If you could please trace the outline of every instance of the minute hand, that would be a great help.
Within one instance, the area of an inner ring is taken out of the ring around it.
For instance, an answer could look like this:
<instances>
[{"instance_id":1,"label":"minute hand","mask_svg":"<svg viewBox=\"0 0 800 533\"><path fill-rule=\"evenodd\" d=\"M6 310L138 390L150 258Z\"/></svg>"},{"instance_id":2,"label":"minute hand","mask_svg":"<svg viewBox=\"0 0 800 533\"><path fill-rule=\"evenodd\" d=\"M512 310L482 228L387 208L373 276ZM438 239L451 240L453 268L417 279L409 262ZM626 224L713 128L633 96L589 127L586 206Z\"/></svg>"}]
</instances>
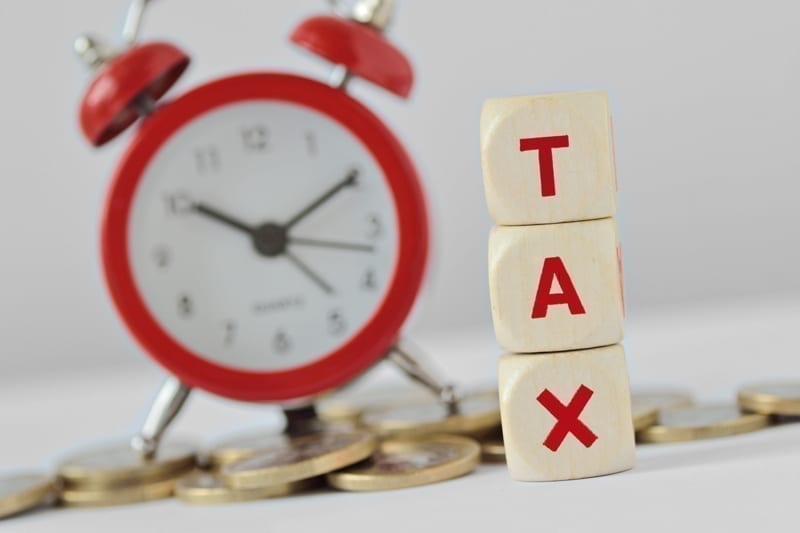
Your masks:
<instances>
[{"instance_id":1,"label":"minute hand","mask_svg":"<svg viewBox=\"0 0 800 533\"><path fill-rule=\"evenodd\" d=\"M286 222L283 227L288 230L329 200L344 188L355 185L357 181L358 171L354 169L349 172L345 178L332 187L318 198L311 203Z\"/></svg>"}]
</instances>

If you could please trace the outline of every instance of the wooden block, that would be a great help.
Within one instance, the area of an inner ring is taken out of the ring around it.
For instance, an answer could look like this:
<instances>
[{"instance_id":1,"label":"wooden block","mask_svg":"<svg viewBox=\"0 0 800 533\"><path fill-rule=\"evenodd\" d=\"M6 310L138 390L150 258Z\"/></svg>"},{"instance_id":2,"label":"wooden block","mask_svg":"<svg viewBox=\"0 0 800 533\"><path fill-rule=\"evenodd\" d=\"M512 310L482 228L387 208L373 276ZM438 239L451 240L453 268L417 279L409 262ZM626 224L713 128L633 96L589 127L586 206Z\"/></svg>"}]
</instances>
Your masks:
<instances>
[{"instance_id":1,"label":"wooden block","mask_svg":"<svg viewBox=\"0 0 800 533\"><path fill-rule=\"evenodd\" d=\"M613 138L607 96L604 92L581 92L494 99L485 102L481 116L481 152L485 191L490 215L498 225L522 225L545 224L610 217L615 214L617 189Z\"/></svg>"},{"instance_id":2,"label":"wooden block","mask_svg":"<svg viewBox=\"0 0 800 533\"><path fill-rule=\"evenodd\" d=\"M621 266L617 250L617 233L615 220L610 219L537 226L493 227L489 241L489 282L493 320L497 340L504 350L514 353L532 353L579 349L610 345L621 341L623 337L623 301L621 283Z\"/></svg>"},{"instance_id":3,"label":"wooden block","mask_svg":"<svg viewBox=\"0 0 800 533\"><path fill-rule=\"evenodd\" d=\"M629 387L623 347L619 345L587 350L544 354L508 355L499 358L499 388L503 433L508 469L512 478L521 481L544 481L574 479L615 473L633 468L635 461L635 446L631 412Z\"/></svg>"}]
</instances>

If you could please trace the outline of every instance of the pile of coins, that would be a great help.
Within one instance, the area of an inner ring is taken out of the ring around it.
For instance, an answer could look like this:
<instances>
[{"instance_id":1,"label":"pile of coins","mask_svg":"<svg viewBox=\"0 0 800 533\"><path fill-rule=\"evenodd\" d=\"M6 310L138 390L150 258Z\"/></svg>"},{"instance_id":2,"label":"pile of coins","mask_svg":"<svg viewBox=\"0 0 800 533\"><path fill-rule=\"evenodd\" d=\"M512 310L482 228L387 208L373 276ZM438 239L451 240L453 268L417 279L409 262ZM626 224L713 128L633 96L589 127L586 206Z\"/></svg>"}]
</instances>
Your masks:
<instances>
[{"instance_id":1,"label":"pile of coins","mask_svg":"<svg viewBox=\"0 0 800 533\"><path fill-rule=\"evenodd\" d=\"M200 454L187 444L168 442L159 447L156 457L144 461L126 442L102 446L64 459L55 478L29 473L0 479L0 519L55 502L67 506L102 506L128 504L175 496L186 503L204 505L232 503L286 496L329 487L352 492L400 489L445 481L471 473L479 463L501 463L505 462L497 390L478 391L462 395L456 409L430 397L405 390L392 395L382 391L379 398L365 394L349 402L334 398L320 402L317 407L325 429L297 437L265 432L240 435L217 441ZM737 405L697 406L688 394L672 391L633 392L633 422L639 442L678 442L739 434L790 421L800 414L800 384L761 384L740 389Z\"/></svg>"},{"instance_id":2,"label":"pile of coins","mask_svg":"<svg viewBox=\"0 0 800 533\"><path fill-rule=\"evenodd\" d=\"M107 506L141 502L165 498L173 494L177 479L191 471L195 466L195 452L189 444L170 442L160 447L157 457L149 461L143 461L140 455L126 441L83 451L64 460L59 469L60 501L69 506Z\"/></svg>"},{"instance_id":3,"label":"pile of coins","mask_svg":"<svg viewBox=\"0 0 800 533\"><path fill-rule=\"evenodd\" d=\"M660 410L653 423L636 431L637 441L644 443L661 443L680 442L737 435L758 430L772 425L796 421L790 417L800 416L800 384L780 383L762 383L743 387L738 392L736 404L704 405L695 406L691 403ZM632 401L636 404L635 394Z\"/></svg>"}]
</instances>

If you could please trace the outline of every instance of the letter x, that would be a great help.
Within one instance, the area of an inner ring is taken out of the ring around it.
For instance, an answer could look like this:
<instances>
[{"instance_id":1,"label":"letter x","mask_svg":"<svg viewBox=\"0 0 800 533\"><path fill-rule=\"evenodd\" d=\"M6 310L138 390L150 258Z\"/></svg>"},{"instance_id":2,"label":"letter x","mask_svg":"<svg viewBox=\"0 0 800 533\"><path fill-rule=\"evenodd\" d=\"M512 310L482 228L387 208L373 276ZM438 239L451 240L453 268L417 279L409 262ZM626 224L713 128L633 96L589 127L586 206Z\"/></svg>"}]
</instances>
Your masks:
<instances>
[{"instance_id":1,"label":"letter x","mask_svg":"<svg viewBox=\"0 0 800 533\"><path fill-rule=\"evenodd\" d=\"M536 399L558 420L542 444L553 452L557 451L570 432L588 449L599 438L578 418L593 395L593 391L584 385L581 385L576 392L568 405L562 404L558 398L546 388Z\"/></svg>"}]
</instances>

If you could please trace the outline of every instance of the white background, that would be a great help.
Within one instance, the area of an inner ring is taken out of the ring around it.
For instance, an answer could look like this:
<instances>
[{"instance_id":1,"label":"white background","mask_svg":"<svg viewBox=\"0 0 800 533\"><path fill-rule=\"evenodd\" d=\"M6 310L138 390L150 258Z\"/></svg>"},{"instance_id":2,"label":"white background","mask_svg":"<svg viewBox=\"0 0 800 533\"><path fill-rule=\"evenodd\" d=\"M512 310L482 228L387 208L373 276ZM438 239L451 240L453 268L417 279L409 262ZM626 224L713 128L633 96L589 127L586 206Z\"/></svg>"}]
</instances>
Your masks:
<instances>
[{"instance_id":1,"label":"white background","mask_svg":"<svg viewBox=\"0 0 800 533\"><path fill-rule=\"evenodd\" d=\"M797 297L800 281L798 141L800 71L795 2L588 0L561 2L506 0L483 2L401 0L389 37L411 56L418 79L411 101L406 103L362 81L351 88L397 131L415 158L431 194L437 237L437 262L427 299L414 327L420 333L468 324L489 324L485 241L490 223L484 206L479 160L478 123L480 104L487 97L575 89L604 89L610 92L615 116L621 196L620 221L625 252L629 317L664 306L685 308L704 301L735 302L764 295ZM85 30L116 38L126 2L122 0L4 0L0 5L0 244L0 382L16 370L44 372L140 357L114 316L98 275L97 222L108 176L126 138L99 151L88 148L75 125L78 102L88 77L71 53L72 37ZM287 43L288 32L304 17L327 9L321 0L264 1L260 0L157 0L146 22L144 37L171 39L191 53L195 63L173 95L211 77L248 69L285 69L323 78L328 65Z\"/></svg>"}]
</instances>

